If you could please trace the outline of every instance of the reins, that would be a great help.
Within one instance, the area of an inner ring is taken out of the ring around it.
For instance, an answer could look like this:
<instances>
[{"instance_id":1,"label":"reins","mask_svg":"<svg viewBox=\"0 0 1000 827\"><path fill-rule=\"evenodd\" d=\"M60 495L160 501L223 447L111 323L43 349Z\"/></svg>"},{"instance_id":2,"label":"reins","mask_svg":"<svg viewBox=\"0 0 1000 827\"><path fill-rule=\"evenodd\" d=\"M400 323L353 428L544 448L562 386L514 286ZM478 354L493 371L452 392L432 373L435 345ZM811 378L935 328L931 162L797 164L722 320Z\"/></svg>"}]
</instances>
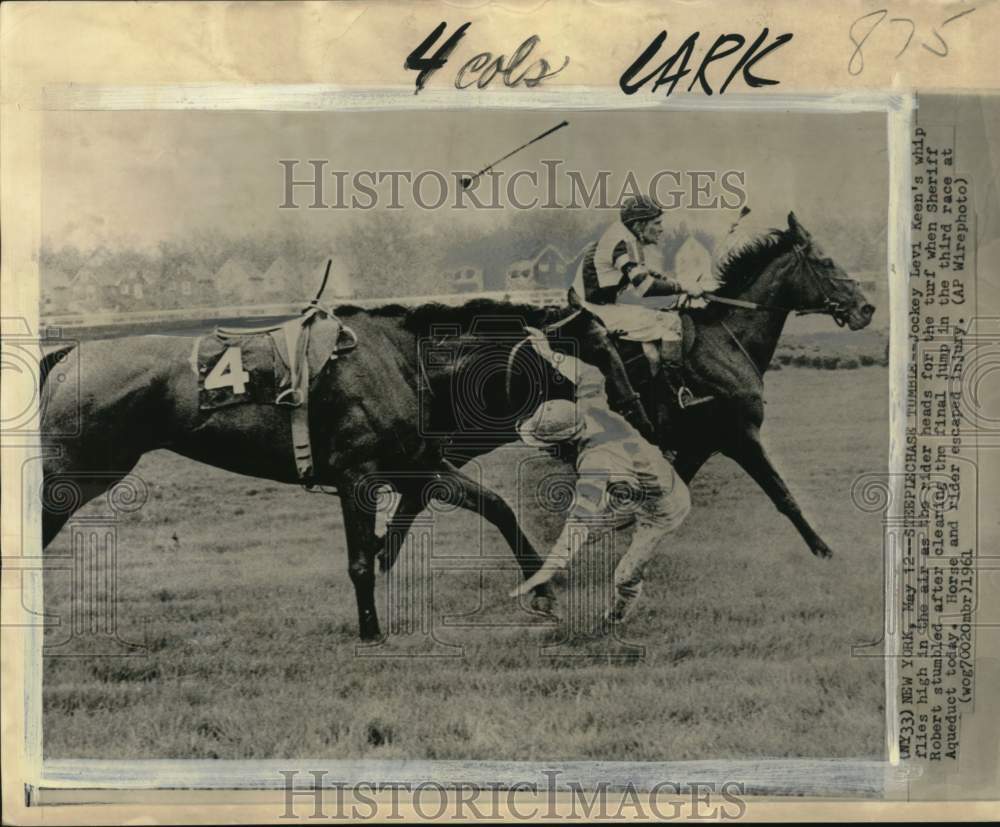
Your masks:
<instances>
[{"instance_id":1,"label":"reins","mask_svg":"<svg viewBox=\"0 0 1000 827\"><path fill-rule=\"evenodd\" d=\"M763 383L763 374L760 368L747 349L725 322L724 320L720 320L720 323L752 366L759 380Z\"/></svg>"}]
</instances>

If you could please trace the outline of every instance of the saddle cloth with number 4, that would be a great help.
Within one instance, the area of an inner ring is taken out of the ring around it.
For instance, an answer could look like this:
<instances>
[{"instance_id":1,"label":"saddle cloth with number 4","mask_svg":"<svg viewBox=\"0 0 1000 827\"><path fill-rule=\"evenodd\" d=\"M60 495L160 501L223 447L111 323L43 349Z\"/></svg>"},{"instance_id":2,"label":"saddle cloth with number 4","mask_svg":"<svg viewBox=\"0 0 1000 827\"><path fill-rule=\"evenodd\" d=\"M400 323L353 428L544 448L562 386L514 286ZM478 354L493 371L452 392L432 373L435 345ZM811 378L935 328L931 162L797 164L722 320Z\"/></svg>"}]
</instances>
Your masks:
<instances>
[{"instance_id":1,"label":"saddle cloth with number 4","mask_svg":"<svg viewBox=\"0 0 1000 827\"><path fill-rule=\"evenodd\" d=\"M300 478L307 480L312 472L312 460L308 427L308 399L311 376L328 360L337 358L338 353L353 348L357 342L353 332L327 311L312 307L299 317L277 325L260 328L217 328L213 335L200 337L195 344L193 358L198 380L199 410L207 412L234 405L253 403L285 406L291 410L293 450ZM312 327L315 320L322 317L326 319L321 342L313 346ZM334 322L334 329L330 331L328 321ZM342 333L347 343L342 344Z\"/></svg>"},{"instance_id":2,"label":"saddle cloth with number 4","mask_svg":"<svg viewBox=\"0 0 1000 827\"><path fill-rule=\"evenodd\" d=\"M230 337L222 338L217 334L200 338L197 349L197 368L199 380L199 410L208 411L233 405L250 403L273 404L277 397L279 382L276 372L276 348L270 334L253 334L234 338Z\"/></svg>"}]
</instances>

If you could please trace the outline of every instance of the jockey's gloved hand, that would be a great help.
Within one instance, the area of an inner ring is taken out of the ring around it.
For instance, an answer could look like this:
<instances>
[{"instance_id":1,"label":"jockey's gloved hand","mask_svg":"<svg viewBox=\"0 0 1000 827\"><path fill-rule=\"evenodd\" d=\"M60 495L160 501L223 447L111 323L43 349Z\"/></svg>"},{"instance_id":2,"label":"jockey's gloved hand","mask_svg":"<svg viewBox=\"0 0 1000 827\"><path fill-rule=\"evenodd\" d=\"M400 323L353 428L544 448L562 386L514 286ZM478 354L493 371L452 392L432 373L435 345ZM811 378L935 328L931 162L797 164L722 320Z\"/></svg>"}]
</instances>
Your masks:
<instances>
[{"instance_id":1,"label":"jockey's gloved hand","mask_svg":"<svg viewBox=\"0 0 1000 827\"><path fill-rule=\"evenodd\" d=\"M677 293L682 292L682 285L676 280L667 276L657 274L656 277L658 282L659 282L666 287L668 291Z\"/></svg>"}]
</instances>

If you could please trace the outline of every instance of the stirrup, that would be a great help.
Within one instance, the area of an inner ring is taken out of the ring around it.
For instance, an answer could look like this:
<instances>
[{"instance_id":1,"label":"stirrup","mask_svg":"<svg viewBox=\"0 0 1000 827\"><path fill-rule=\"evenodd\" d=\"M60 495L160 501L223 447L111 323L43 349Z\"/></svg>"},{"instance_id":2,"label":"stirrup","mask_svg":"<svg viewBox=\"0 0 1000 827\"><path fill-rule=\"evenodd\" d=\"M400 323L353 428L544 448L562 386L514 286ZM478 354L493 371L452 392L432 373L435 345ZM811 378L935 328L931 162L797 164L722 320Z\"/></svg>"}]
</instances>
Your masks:
<instances>
[{"instance_id":1,"label":"stirrup","mask_svg":"<svg viewBox=\"0 0 1000 827\"><path fill-rule=\"evenodd\" d=\"M700 405L715 399L712 395L701 397L696 397L691 389L684 384L676 391L676 398L678 403L678 407L682 410Z\"/></svg>"}]
</instances>

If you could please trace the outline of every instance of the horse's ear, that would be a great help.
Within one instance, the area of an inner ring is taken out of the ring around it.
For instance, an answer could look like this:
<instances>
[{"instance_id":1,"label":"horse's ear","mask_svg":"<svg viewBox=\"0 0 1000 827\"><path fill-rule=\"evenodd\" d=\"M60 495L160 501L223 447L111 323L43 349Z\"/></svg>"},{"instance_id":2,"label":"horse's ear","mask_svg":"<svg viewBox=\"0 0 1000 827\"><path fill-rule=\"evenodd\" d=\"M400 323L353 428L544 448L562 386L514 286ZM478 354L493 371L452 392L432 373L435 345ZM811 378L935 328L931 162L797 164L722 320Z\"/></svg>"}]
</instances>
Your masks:
<instances>
[{"instance_id":1,"label":"horse's ear","mask_svg":"<svg viewBox=\"0 0 1000 827\"><path fill-rule=\"evenodd\" d=\"M804 241L809 241L811 236L799 222L793 211L790 211L788 215L788 229L801 240Z\"/></svg>"}]
</instances>

